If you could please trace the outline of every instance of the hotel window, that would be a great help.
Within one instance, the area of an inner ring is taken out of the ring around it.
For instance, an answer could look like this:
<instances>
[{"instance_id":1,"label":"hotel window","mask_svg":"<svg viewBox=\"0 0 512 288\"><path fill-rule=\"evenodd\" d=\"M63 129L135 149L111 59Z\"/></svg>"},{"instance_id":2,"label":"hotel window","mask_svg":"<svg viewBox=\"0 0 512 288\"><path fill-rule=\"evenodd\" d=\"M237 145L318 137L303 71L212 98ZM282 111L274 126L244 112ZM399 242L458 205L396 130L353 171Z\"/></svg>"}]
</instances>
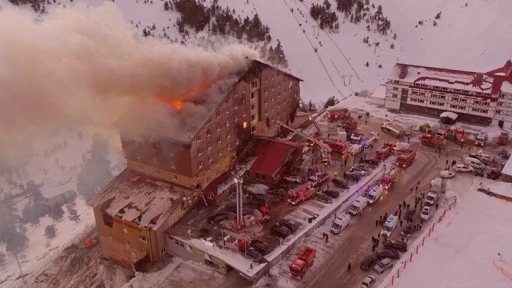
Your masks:
<instances>
[{"instance_id":1,"label":"hotel window","mask_svg":"<svg viewBox=\"0 0 512 288\"><path fill-rule=\"evenodd\" d=\"M202 150L199 146L197 149L197 154L199 157L202 153Z\"/></svg>"},{"instance_id":2,"label":"hotel window","mask_svg":"<svg viewBox=\"0 0 512 288\"><path fill-rule=\"evenodd\" d=\"M251 115L251 120L254 121L255 119L255 115Z\"/></svg>"},{"instance_id":3,"label":"hotel window","mask_svg":"<svg viewBox=\"0 0 512 288\"><path fill-rule=\"evenodd\" d=\"M208 137L212 134L211 133L210 129L208 129L206 130L206 134Z\"/></svg>"},{"instance_id":4,"label":"hotel window","mask_svg":"<svg viewBox=\"0 0 512 288\"><path fill-rule=\"evenodd\" d=\"M200 170L203 166L203 163L204 162L200 161L198 163L198 167Z\"/></svg>"},{"instance_id":5,"label":"hotel window","mask_svg":"<svg viewBox=\"0 0 512 288\"><path fill-rule=\"evenodd\" d=\"M123 233L125 234L129 233L128 232L127 228L123 227Z\"/></svg>"},{"instance_id":6,"label":"hotel window","mask_svg":"<svg viewBox=\"0 0 512 288\"><path fill-rule=\"evenodd\" d=\"M392 98L398 98L397 94L393 93L392 96Z\"/></svg>"},{"instance_id":7,"label":"hotel window","mask_svg":"<svg viewBox=\"0 0 512 288\"><path fill-rule=\"evenodd\" d=\"M127 239L125 239L124 242L127 246L130 246L130 241Z\"/></svg>"},{"instance_id":8,"label":"hotel window","mask_svg":"<svg viewBox=\"0 0 512 288\"><path fill-rule=\"evenodd\" d=\"M139 235L139 240L146 242L147 242L147 240L146 236L142 235Z\"/></svg>"},{"instance_id":9,"label":"hotel window","mask_svg":"<svg viewBox=\"0 0 512 288\"><path fill-rule=\"evenodd\" d=\"M254 99L256 93L254 92L252 92L250 97L252 98L250 99Z\"/></svg>"},{"instance_id":10,"label":"hotel window","mask_svg":"<svg viewBox=\"0 0 512 288\"><path fill-rule=\"evenodd\" d=\"M255 104L251 104L251 110L254 110L255 108Z\"/></svg>"},{"instance_id":11,"label":"hotel window","mask_svg":"<svg viewBox=\"0 0 512 288\"><path fill-rule=\"evenodd\" d=\"M393 87L393 91L398 91L400 89L397 87Z\"/></svg>"}]
</instances>

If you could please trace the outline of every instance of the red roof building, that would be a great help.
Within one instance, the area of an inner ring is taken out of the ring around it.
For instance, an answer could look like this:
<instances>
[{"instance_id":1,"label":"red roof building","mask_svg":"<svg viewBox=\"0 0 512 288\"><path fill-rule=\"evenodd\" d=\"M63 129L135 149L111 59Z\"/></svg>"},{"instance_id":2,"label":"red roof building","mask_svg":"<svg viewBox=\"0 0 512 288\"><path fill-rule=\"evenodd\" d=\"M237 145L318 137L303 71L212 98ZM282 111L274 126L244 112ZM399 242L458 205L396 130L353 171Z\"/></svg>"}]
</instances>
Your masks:
<instances>
[{"instance_id":1,"label":"red roof building","mask_svg":"<svg viewBox=\"0 0 512 288\"><path fill-rule=\"evenodd\" d=\"M452 112L458 115L457 121L490 125L494 120L512 123L512 61L508 60L503 67L486 72L476 72L398 63L393 68L386 84L385 107L394 110L438 117L444 112Z\"/></svg>"},{"instance_id":2,"label":"red roof building","mask_svg":"<svg viewBox=\"0 0 512 288\"><path fill-rule=\"evenodd\" d=\"M256 158L246 173L247 178L249 181L272 185L278 182L291 163L292 162L300 157L302 150L302 145L297 143L288 141L271 139L261 139L261 141L255 149Z\"/></svg>"}]
</instances>

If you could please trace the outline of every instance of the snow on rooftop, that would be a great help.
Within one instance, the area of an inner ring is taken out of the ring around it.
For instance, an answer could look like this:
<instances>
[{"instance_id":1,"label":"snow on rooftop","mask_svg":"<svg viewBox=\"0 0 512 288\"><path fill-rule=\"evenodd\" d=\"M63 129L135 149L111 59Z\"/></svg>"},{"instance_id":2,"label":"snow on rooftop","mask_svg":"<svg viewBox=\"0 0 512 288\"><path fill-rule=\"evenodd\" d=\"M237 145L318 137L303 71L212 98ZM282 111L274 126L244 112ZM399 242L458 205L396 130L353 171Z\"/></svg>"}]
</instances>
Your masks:
<instances>
[{"instance_id":1,"label":"snow on rooftop","mask_svg":"<svg viewBox=\"0 0 512 288\"><path fill-rule=\"evenodd\" d=\"M407 264L407 269L400 274L400 278L396 279L393 287L400 288L413 287L417 288L488 287L502 288L511 287L511 282L493 266L493 261L503 267L510 273L512 272L512 247L509 242L512 237L512 230L508 228L512 222L512 203L491 197L476 191L480 181L470 180L473 176L467 175L460 175L449 181L448 188L459 197L456 206L446 215L446 219L435 227L434 231L421 248L419 254L415 254L412 262ZM382 288L389 282L385 281L381 286Z\"/></svg>"},{"instance_id":2,"label":"snow on rooftop","mask_svg":"<svg viewBox=\"0 0 512 288\"><path fill-rule=\"evenodd\" d=\"M495 194L504 196L512 199L512 183L498 182L497 182L488 186L489 191Z\"/></svg>"},{"instance_id":3,"label":"snow on rooftop","mask_svg":"<svg viewBox=\"0 0 512 288\"><path fill-rule=\"evenodd\" d=\"M501 88L502 92L507 93L508 93L512 94L512 84L506 81L505 80L502 84Z\"/></svg>"},{"instance_id":4,"label":"snow on rooftop","mask_svg":"<svg viewBox=\"0 0 512 288\"><path fill-rule=\"evenodd\" d=\"M143 227L148 227L156 229L175 208L179 205L179 201L186 191L185 189L174 186L170 183L150 178L129 169L125 169L122 173L117 176L104 190L95 196L91 202L94 206L98 207L110 215L119 217L126 221L133 222Z\"/></svg>"},{"instance_id":5,"label":"snow on rooftop","mask_svg":"<svg viewBox=\"0 0 512 288\"><path fill-rule=\"evenodd\" d=\"M392 70L389 79L403 81L411 83L437 86L469 91L490 93L490 91L494 77L480 73L467 71L460 71L437 68L433 68L413 65L401 64L396 64ZM407 67L405 77L401 77L402 67ZM477 79L479 74L482 77L480 82Z\"/></svg>"},{"instance_id":6,"label":"snow on rooftop","mask_svg":"<svg viewBox=\"0 0 512 288\"><path fill-rule=\"evenodd\" d=\"M505 164L505 165L502 170L501 173L509 176L512 176L512 157L509 157L509 158Z\"/></svg>"}]
</instances>

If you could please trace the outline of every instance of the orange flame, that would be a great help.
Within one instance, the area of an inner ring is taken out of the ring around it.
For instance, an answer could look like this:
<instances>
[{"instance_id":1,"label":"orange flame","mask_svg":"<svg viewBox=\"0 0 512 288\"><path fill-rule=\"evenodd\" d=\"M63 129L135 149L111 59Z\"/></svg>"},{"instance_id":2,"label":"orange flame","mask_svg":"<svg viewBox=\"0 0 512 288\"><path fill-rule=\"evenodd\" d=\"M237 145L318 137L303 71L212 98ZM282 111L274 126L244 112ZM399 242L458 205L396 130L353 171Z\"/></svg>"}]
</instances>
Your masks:
<instances>
[{"instance_id":1,"label":"orange flame","mask_svg":"<svg viewBox=\"0 0 512 288\"><path fill-rule=\"evenodd\" d=\"M164 96L160 95L156 96L156 99L161 102L165 103L172 107L175 111L180 112L183 108L186 101L186 100L183 99L188 99L195 95L202 93L205 90L204 85L200 85L193 87L189 92L182 96L177 97L175 96Z\"/></svg>"}]
</instances>

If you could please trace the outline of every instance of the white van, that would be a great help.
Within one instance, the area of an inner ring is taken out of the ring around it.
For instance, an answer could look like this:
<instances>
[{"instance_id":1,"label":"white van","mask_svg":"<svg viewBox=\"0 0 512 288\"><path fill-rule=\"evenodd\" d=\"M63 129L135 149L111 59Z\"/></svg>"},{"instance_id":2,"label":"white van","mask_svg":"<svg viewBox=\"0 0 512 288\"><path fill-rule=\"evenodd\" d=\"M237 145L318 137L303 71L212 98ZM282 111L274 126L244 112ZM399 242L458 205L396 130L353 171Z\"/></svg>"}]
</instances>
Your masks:
<instances>
[{"instance_id":1,"label":"white van","mask_svg":"<svg viewBox=\"0 0 512 288\"><path fill-rule=\"evenodd\" d=\"M391 234L397 225L398 221L398 216L394 215L390 215L384 224L382 229L380 233L380 235L385 235L389 238Z\"/></svg>"},{"instance_id":2,"label":"white van","mask_svg":"<svg viewBox=\"0 0 512 288\"><path fill-rule=\"evenodd\" d=\"M479 160L475 158L470 157L466 157L464 160L464 164L465 164L472 167L476 169L484 169L485 167L485 165Z\"/></svg>"},{"instance_id":3,"label":"white van","mask_svg":"<svg viewBox=\"0 0 512 288\"><path fill-rule=\"evenodd\" d=\"M351 220L351 216L347 214L343 214L334 219L334 220L331 227L331 233L336 234L340 233L340 232L348 226Z\"/></svg>"},{"instance_id":4,"label":"white van","mask_svg":"<svg viewBox=\"0 0 512 288\"><path fill-rule=\"evenodd\" d=\"M427 194L425 200L425 205L429 205L430 206L435 204L438 200L439 194L437 192L430 190Z\"/></svg>"},{"instance_id":5,"label":"white van","mask_svg":"<svg viewBox=\"0 0 512 288\"><path fill-rule=\"evenodd\" d=\"M352 204L349 209L348 212L349 214L353 216L358 214L367 206L368 200L367 198L363 196L359 196Z\"/></svg>"},{"instance_id":6,"label":"white van","mask_svg":"<svg viewBox=\"0 0 512 288\"><path fill-rule=\"evenodd\" d=\"M376 185L370 190L366 197L367 197L369 203L372 204L378 201L384 192L384 187L380 186L381 185Z\"/></svg>"}]
</instances>

